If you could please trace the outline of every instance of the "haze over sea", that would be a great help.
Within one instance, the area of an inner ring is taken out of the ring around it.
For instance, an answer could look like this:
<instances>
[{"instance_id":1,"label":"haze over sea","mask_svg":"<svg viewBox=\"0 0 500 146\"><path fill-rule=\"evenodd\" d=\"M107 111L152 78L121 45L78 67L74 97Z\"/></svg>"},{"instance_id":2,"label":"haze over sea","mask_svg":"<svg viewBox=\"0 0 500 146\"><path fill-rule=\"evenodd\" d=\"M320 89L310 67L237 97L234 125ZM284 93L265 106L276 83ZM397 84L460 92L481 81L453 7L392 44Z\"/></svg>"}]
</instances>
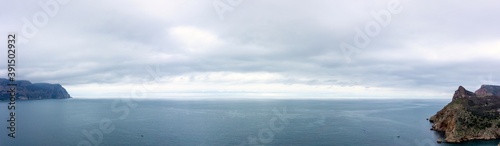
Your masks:
<instances>
[{"instance_id":1,"label":"haze over sea","mask_svg":"<svg viewBox=\"0 0 500 146\"><path fill-rule=\"evenodd\" d=\"M8 131L4 128L0 132L2 145L76 145L80 144L103 145L182 145L193 146L222 145L248 145L252 144L273 145L317 145L398 146L451 145L435 143L439 135L429 129L431 125L426 119L442 108L449 100L311 100L131 100L109 99L66 99L60 100L19 101L16 113L17 119L17 132L15 141L6 136ZM459 145L496 145L500 141L476 141L464 143ZM7 121L7 112L2 112L0 121ZM0 107L6 107L8 103L2 102Z\"/></svg>"}]
</instances>

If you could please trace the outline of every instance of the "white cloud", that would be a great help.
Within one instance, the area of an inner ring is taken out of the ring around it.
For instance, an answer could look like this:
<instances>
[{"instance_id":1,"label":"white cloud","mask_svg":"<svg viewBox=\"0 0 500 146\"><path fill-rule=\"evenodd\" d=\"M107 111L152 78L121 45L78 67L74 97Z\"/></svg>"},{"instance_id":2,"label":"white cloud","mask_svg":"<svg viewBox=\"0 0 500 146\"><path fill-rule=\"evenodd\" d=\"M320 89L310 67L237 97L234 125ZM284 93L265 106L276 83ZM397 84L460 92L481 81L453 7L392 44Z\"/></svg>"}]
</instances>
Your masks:
<instances>
[{"instance_id":1,"label":"white cloud","mask_svg":"<svg viewBox=\"0 0 500 146\"><path fill-rule=\"evenodd\" d=\"M223 43L215 34L193 27L179 26L181 27L175 27L168 30L169 36L170 34L172 38L174 38L182 44L182 47L185 47L188 51L197 53L198 52L205 52L214 51L210 49L216 49L216 47L220 47Z\"/></svg>"},{"instance_id":2,"label":"white cloud","mask_svg":"<svg viewBox=\"0 0 500 146\"><path fill-rule=\"evenodd\" d=\"M476 88L481 81L477 78L491 74L495 83L495 74L500 74L498 61L500 42L500 21L492 15L499 12L500 3L496 1L456 3L449 1L416 1L400 0L404 9L401 13L392 16L391 24L381 30L380 34L372 38L370 44L352 57L353 62L347 63L338 45L344 41L351 41L356 34L353 28L364 26L372 20L371 12L387 9L387 1L283 1L246 1L232 10L226 12L224 22L220 20L210 1L157 1L153 0L139 1L77 1L73 0L59 10L46 26L40 28L37 34L19 49L19 78L40 82L63 83L75 97L86 97L117 96L117 94L128 94L137 84L157 78L160 86L150 93L151 97L162 96L198 96L250 97L255 96L289 98L390 97L406 99L409 95L448 98L450 93L459 85ZM34 12L42 10L34 0L8 1L1 6L0 13L2 32L19 31L23 25L22 18L32 16ZM159 66L161 71L153 75L145 68ZM6 56L0 55L0 60L6 60Z\"/></svg>"}]
</instances>

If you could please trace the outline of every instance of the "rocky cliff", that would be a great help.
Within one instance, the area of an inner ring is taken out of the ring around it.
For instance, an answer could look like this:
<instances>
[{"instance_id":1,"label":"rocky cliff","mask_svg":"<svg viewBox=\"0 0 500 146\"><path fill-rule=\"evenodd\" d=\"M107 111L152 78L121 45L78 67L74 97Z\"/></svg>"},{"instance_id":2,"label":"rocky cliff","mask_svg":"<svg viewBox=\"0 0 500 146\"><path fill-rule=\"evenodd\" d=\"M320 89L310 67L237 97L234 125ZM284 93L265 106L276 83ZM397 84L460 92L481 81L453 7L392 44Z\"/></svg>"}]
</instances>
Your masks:
<instances>
[{"instance_id":1,"label":"rocky cliff","mask_svg":"<svg viewBox=\"0 0 500 146\"><path fill-rule=\"evenodd\" d=\"M444 142L455 143L473 140L487 140L500 138L500 86L490 85L482 85L480 89L476 90L474 93L467 90L461 86L455 91L452 101L442 109L432 116L429 120L433 124L431 130L444 132L445 136Z\"/></svg>"},{"instance_id":2,"label":"rocky cliff","mask_svg":"<svg viewBox=\"0 0 500 146\"><path fill-rule=\"evenodd\" d=\"M17 80L16 82L17 86L16 91L16 99L18 100L22 100L45 99L60 99L71 98L71 97L65 89L59 84L37 83L31 83L30 81L22 80ZM9 84L11 82L9 80L0 78L0 89L1 91L0 96L0 100L9 100L10 98L8 91L10 87L6 84Z\"/></svg>"},{"instance_id":3,"label":"rocky cliff","mask_svg":"<svg viewBox=\"0 0 500 146\"><path fill-rule=\"evenodd\" d=\"M478 96L484 97L485 96L500 96L500 86L492 85L482 85L480 89L476 90L474 93Z\"/></svg>"}]
</instances>

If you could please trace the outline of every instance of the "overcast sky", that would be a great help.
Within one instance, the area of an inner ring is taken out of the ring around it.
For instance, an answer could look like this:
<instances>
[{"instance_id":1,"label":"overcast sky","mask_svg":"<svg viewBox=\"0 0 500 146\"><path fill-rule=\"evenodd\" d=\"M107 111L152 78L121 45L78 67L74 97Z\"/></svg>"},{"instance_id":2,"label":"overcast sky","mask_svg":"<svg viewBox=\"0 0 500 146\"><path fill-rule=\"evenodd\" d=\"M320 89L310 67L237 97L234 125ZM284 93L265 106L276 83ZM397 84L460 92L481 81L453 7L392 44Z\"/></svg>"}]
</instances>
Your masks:
<instances>
[{"instance_id":1,"label":"overcast sky","mask_svg":"<svg viewBox=\"0 0 500 146\"><path fill-rule=\"evenodd\" d=\"M122 97L135 96L151 98L211 98L215 97L234 98L436 98L449 99L460 84L473 92L482 84L500 84L500 2L493 0L486 1L428 0L379 0L375 1L343 0L292 1L288 0L140 0L59 0L4 0L0 6L0 31L4 36L1 45L5 50L7 32L17 32L19 41L17 51L17 78L39 82L60 83L76 98ZM2 69L6 76L6 61L1 61ZM7 60L6 54L2 53L0 60Z\"/></svg>"}]
</instances>

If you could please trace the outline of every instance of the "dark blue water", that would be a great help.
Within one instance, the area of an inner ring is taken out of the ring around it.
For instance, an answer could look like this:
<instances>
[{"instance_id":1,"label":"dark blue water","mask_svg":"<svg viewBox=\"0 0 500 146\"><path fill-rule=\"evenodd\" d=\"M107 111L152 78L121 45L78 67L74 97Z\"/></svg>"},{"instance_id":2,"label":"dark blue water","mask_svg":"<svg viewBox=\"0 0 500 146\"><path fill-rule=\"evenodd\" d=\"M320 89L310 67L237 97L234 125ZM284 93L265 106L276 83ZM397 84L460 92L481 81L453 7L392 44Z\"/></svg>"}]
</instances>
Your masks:
<instances>
[{"instance_id":1,"label":"dark blue water","mask_svg":"<svg viewBox=\"0 0 500 146\"><path fill-rule=\"evenodd\" d=\"M96 99L69 99L65 100L46 100L17 102L16 113L16 139L7 137L7 129L0 130L0 145L48 145L53 146L64 145L183 145L191 146L224 145L322 145L391 146L399 146L450 145L435 143L438 134L429 130L431 126L426 119L434 114L450 101L444 100L240 100L230 101L226 100L204 101L144 100ZM7 127L7 103L3 102L0 105L0 121L4 121L3 126ZM497 145L500 141L475 141L459 145Z\"/></svg>"}]
</instances>

